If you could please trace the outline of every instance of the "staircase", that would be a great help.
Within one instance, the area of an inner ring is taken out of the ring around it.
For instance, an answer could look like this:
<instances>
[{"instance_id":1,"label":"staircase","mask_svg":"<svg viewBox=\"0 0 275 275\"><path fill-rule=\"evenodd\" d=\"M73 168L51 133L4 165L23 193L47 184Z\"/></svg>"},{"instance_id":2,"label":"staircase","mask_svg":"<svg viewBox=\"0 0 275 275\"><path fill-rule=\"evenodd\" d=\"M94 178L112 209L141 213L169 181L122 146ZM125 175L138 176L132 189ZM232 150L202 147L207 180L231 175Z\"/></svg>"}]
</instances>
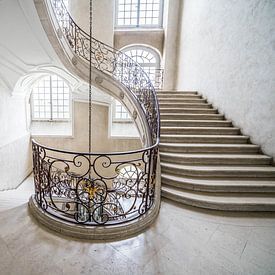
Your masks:
<instances>
[{"instance_id":1,"label":"staircase","mask_svg":"<svg viewBox=\"0 0 275 275\"><path fill-rule=\"evenodd\" d=\"M159 91L158 96L160 109L161 127L160 148L162 192L163 197L182 203L199 207L219 210L238 211L275 211L275 168L272 164L272 158L261 153L260 147L250 143L248 136L242 135L239 128L233 126L231 121L227 120L200 95L196 92L181 92Z\"/></svg>"}]
</instances>

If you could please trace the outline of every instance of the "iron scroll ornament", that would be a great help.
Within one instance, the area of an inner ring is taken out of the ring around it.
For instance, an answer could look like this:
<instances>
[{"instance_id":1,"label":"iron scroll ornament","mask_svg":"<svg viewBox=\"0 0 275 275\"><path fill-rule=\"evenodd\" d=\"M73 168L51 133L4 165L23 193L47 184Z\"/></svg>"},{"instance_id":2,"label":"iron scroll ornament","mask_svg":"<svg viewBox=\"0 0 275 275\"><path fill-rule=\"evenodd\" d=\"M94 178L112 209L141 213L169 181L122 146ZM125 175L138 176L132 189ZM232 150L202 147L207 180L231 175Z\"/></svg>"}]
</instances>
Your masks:
<instances>
[{"instance_id":1,"label":"iron scroll ornament","mask_svg":"<svg viewBox=\"0 0 275 275\"><path fill-rule=\"evenodd\" d=\"M158 149L157 145L144 149L129 152L117 153L106 153L94 154L64 151L42 146L33 140L32 143L34 170L35 198L40 208L51 215L63 220L74 223L97 226L102 225L111 225L124 223L135 219L145 214L153 206L155 194L156 166L158 153Z\"/></svg>"}]
</instances>

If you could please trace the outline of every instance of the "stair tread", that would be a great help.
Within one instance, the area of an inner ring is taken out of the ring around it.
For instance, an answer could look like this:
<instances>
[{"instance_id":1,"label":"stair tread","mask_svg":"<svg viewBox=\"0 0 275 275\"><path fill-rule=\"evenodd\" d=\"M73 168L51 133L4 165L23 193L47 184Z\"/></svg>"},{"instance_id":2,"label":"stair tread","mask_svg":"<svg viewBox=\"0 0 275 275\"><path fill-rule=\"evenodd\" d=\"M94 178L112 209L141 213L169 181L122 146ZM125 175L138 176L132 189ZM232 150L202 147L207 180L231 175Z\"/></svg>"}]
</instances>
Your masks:
<instances>
[{"instance_id":1,"label":"stair tread","mask_svg":"<svg viewBox=\"0 0 275 275\"><path fill-rule=\"evenodd\" d=\"M214 130L212 129L223 130L227 129L230 130L241 130L237 127L232 127L234 126L226 127L211 127L199 126L195 127L187 126L164 126L160 128L165 129L183 129L181 130L188 129L198 129L207 130L209 129Z\"/></svg>"},{"instance_id":2,"label":"stair tread","mask_svg":"<svg viewBox=\"0 0 275 275\"><path fill-rule=\"evenodd\" d=\"M186 137L190 138L193 137L197 138L196 137L202 138L206 137L204 138L228 138L228 135L191 135L175 134L161 134L161 136L166 137L176 138L177 137ZM229 137L235 139L233 138L239 139L239 138L243 139L247 139L250 137L243 135L232 135Z\"/></svg>"},{"instance_id":3,"label":"stair tread","mask_svg":"<svg viewBox=\"0 0 275 275\"><path fill-rule=\"evenodd\" d=\"M173 107L174 108L168 107L162 107L161 104L159 104L159 108L162 110L169 110L173 111L174 109L181 110L186 110L190 111L191 110L201 110L205 111L206 109L204 108L197 108L195 107L191 108L187 108ZM217 111L217 109L215 108L211 108L207 109L207 110L213 110ZM173 112L171 112L172 114L173 114ZM178 114L176 113L174 113L174 114Z\"/></svg>"},{"instance_id":4,"label":"stair tread","mask_svg":"<svg viewBox=\"0 0 275 275\"><path fill-rule=\"evenodd\" d=\"M275 166L268 165L264 166L254 166L226 165L188 165L169 163L165 162L161 162L161 166L166 167L181 169L191 170L198 171L251 171L270 172L274 172L275 174Z\"/></svg>"},{"instance_id":5,"label":"stair tread","mask_svg":"<svg viewBox=\"0 0 275 275\"><path fill-rule=\"evenodd\" d=\"M243 159L241 158L248 159L273 159L269 156L268 156L261 154L227 154L223 153L221 154L207 153L201 154L203 153L176 153L164 152L160 152L160 155L167 156L185 158L216 158L220 159L223 158L228 159L226 158Z\"/></svg>"},{"instance_id":6,"label":"stair tread","mask_svg":"<svg viewBox=\"0 0 275 275\"><path fill-rule=\"evenodd\" d=\"M258 187L267 186L274 186L275 188L275 180L269 180L265 179L261 180L252 180L250 179L248 180L236 178L237 179L224 180L226 179L206 179L208 178L201 179L197 179L186 177L168 174L166 173L162 173L160 178L164 178L179 182L183 184L187 182L197 185L195 184L210 186L225 186L223 185L232 186L260 186Z\"/></svg>"},{"instance_id":7,"label":"stair tread","mask_svg":"<svg viewBox=\"0 0 275 275\"><path fill-rule=\"evenodd\" d=\"M262 204L268 205L269 204L275 204L275 194L269 194L263 193L259 194L258 193L256 197L255 194L246 194L242 193L234 194L236 193L222 194L210 194L206 192L198 191L184 190L171 187L162 186L162 191L181 197L186 197L190 199L213 203L218 204L225 204L229 203L231 204L233 203L242 205L245 204L249 204L253 205Z\"/></svg>"},{"instance_id":8,"label":"stair tread","mask_svg":"<svg viewBox=\"0 0 275 275\"><path fill-rule=\"evenodd\" d=\"M190 147L194 148L199 147L203 147L220 148L232 148L230 147L237 148L241 147L244 148L259 148L259 146L258 145L250 144L223 144L215 143L217 144L209 143L160 143L160 146L164 146L179 147Z\"/></svg>"},{"instance_id":9,"label":"stair tread","mask_svg":"<svg viewBox=\"0 0 275 275\"><path fill-rule=\"evenodd\" d=\"M209 122L213 123L214 122L213 121L213 120L204 119L194 120L178 119L180 120L172 119L163 119L160 121L164 121L167 122L167 121L171 122L169 121L174 122L182 122L180 121L187 122L195 122L193 123L202 122ZM224 123L233 122L229 120L216 120L218 121L214 121L216 124L217 123Z\"/></svg>"}]
</instances>

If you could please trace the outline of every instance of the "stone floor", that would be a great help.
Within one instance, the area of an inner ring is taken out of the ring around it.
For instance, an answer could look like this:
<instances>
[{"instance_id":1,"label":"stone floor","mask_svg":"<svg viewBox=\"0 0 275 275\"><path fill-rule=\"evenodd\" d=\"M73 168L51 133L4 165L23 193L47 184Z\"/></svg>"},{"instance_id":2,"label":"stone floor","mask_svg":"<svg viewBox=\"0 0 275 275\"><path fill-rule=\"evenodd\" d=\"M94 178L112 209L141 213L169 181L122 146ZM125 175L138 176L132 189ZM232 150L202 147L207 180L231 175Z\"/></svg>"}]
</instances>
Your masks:
<instances>
[{"instance_id":1,"label":"stone floor","mask_svg":"<svg viewBox=\"0 0 275 275\"><path fill-rule=\"evenodd\" d=\"M15 191L0 192L0 274L5 275L72 274L166 274L220 274L275 274L275 214L265 213L247 213L239 214L208 211L176 205L167 201L163 201L160 214L155 224L143 234L127 240L107 243L88 242L71 239L52 233L41 227L29 216L26 200L32 191L32 178L30 177Z\"/></svg>"}]
</instances>

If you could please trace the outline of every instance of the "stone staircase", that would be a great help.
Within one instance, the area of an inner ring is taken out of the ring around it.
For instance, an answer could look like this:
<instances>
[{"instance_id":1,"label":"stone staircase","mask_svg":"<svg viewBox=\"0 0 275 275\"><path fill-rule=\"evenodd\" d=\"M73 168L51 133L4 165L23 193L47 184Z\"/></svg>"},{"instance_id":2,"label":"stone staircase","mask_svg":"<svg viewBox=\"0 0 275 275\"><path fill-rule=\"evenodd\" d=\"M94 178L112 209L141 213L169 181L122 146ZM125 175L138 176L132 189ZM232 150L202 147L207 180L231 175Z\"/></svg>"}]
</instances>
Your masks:
<instances>
[{"instance_id":1,"label":"stone staircase","mask_svg":"<svg viewBox=\"0 0 275 275\"><path fill-rule=\"evenodd\" d=\"M231 121L227 120L201 96L196 92L158 91L161 120L161 128L160 151L162 179L162 196L178 202L199 207L219 210L238 211L275 211L275 168L272 164L272 158L261 153L260 147L250 143L248 136L242 135L239 128L233 126Z\"/></svg>"}]
</instances>

